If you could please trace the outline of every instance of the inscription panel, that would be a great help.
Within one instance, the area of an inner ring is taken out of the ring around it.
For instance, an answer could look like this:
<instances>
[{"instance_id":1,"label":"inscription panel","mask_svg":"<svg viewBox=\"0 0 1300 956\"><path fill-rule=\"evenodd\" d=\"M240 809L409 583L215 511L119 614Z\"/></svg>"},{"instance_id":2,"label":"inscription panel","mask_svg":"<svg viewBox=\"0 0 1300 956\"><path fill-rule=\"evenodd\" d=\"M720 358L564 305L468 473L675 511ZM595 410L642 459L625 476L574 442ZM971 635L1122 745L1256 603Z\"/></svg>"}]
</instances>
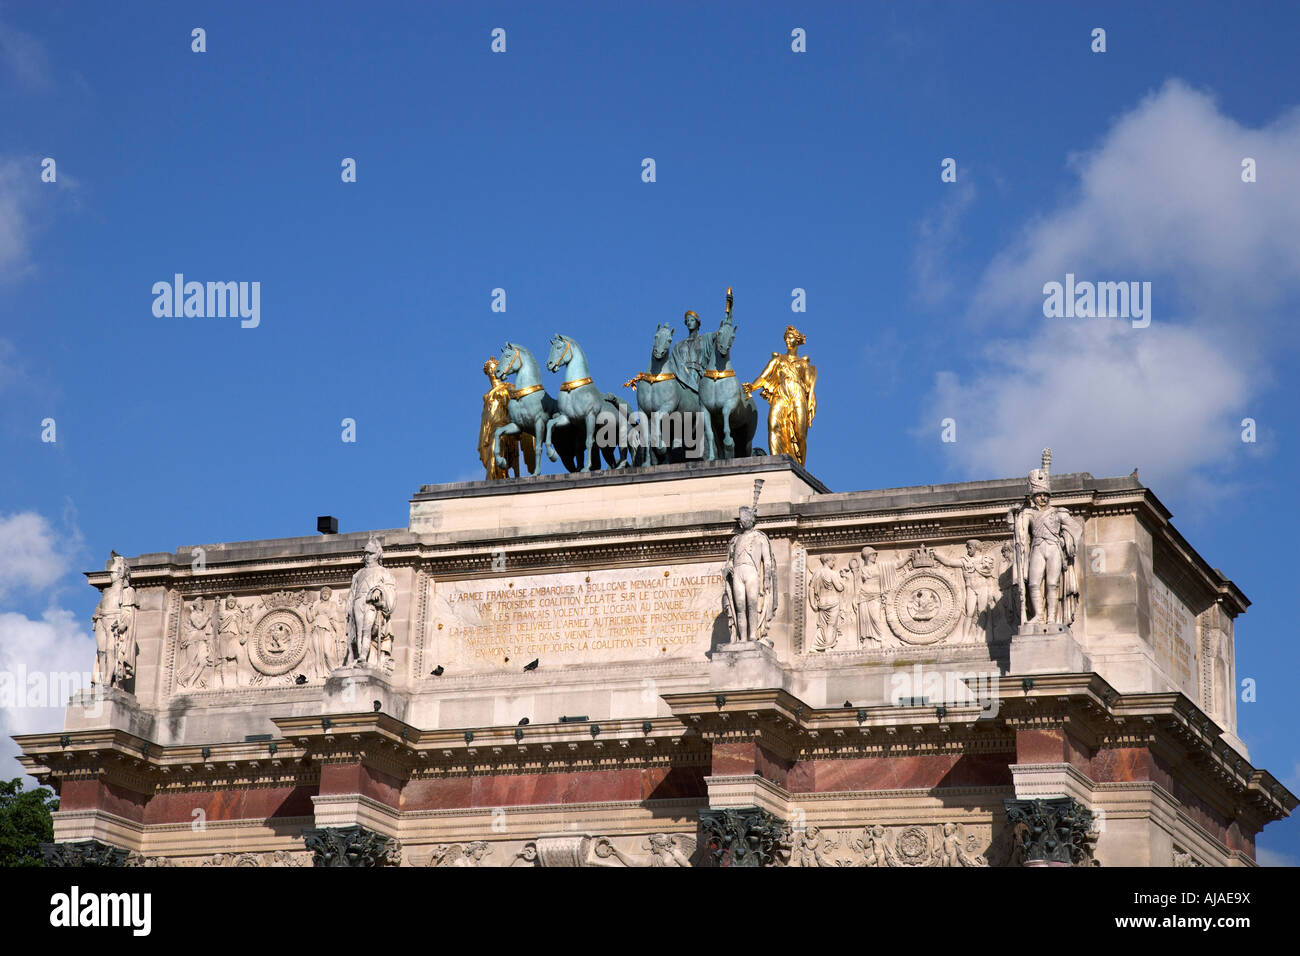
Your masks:
<instances>
[{"instance_id":1,"label":"inscription panel","mask_svg":"<svg viewBox=\"0 0 1300 956\"><path fill-rule=\"evenodd\" d=\"M1196 618L1189 608L1157 577L1151 591L1151 616L1152 638L1157 660L1179 689L1194 701L1198 699L1199 672L1197 659Z\"/></svg>"},{"instance_id":2,"label":"inscription panel","mask_svg":"<svg viewBox=\"0 0 1300 956\"><path fill-rule=\"evenodd\" d=\"M474 581L431 581L425 663L455 664L458 671L515 670L538 658L549 667L688 657L703 660L717 626L726 640L722 605L722 562L699 564L530 575Z\"/></svg>"}]
</instances>

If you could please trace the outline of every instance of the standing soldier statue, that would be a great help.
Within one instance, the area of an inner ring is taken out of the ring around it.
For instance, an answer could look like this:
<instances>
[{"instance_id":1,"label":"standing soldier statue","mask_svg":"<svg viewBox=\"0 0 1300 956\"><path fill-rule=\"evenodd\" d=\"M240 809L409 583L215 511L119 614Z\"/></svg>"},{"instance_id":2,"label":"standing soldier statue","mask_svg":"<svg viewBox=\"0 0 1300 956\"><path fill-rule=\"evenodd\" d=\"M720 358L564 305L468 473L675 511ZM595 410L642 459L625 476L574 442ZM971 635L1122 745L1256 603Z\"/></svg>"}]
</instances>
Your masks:
<instances>
[{"instance_id":1,"label":"standing soldier statue","mask_svg":"<svg viewBox=\"0 0 1300 956\"><path fill-rule=\"evenodd\" d=\"M1017 588L1020 593L1020 624L1059 624L1067 627L1074 621L1080 593L1075 562L1083 531L1081 522L1064 509L1050 505L1050 478L1051 449L1043 449L1042 468L1031 471L1028 477L1028 496L1026 504L1011 509L1006 519L1013 529Z\"/></svg>"},{"instance_id":2,"label":"standing soldier statue","mask_svg":"<svg viewBox=\"0 0 1300 956\"><path fill-rule=\"evenodd\" d=\"M742 507L739 512L739 530L729 543L727 561L723 570L724 589L723 600L732 642L763 641L769 624L777 611L776 567L771 543L767 536L755 528L758 498L763 481L757 478L754 483L754 502L752 507Z\"/></svg>"},{"instance_id":3,"label":"standing soldier statue","mask_svg":"<svg viewBox=\"0 0 1300 956\"><path fill-rule=\"evenodd\" d=\"M350 654L356 655L347 663L354 663L364 667L382 667L390 660L393 635L391 628L391 616L395 608L397 589L393 573L381 566L382 547L373 536L366 545L364 565L353 577L348 600L347 619L347 633Z\"/></svg>"}]
</instances>

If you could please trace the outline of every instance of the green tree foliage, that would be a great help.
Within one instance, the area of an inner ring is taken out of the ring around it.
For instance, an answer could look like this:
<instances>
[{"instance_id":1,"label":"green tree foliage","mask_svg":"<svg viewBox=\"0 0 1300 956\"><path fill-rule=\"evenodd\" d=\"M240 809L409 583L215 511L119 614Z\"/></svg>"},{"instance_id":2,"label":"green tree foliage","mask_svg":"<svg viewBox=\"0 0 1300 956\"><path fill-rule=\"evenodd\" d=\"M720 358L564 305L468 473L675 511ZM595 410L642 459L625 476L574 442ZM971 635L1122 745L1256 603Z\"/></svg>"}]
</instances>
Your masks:
<instances>
[{"instance_id":1,"label":"green tree foliage","mask_svg":"<svg viewBox=\"0 0 1300 956\"><path fill-rule=\"evenodd\" d=\"M0 866L42 866L40 843L53 841L52 811L58 809L58 800L51 790L39 787L34 790L24 790L22 778L15 778L9 781L0 781Z\"/></svg>"}]
</instances>

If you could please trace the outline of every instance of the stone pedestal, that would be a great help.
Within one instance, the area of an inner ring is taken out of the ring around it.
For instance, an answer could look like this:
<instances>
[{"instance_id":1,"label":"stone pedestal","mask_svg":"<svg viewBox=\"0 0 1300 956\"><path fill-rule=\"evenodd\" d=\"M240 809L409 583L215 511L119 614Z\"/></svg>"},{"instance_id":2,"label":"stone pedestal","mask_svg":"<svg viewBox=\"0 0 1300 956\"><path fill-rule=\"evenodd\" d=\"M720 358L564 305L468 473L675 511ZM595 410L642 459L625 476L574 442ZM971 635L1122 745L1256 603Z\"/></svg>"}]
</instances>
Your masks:
<instances>
[{"instance_id":1,"label":"stone pedestal","mask_svg":"<svg viewBox=\"0 0 1300 956\"><path fill-rule=\"evenodd\" d=\"M347 666L332 671L326 681L322 701L322 715L367 712L381 712L402 721L406 719L407 697L395 690L391 678L381 670L360 666Z\"/></svg>"},{"instance_id":2,"label":"stone pedestal","mask_svg":"<svg viewBox=\"0 0 1300 956\"><path fill-rule=\"evenodd\" d=\"M777 688L789 691L793 684L791 676L782 668L772 647L763 642L747 641L719 645L712 653L709 669L709 690L743 690Z\"/></svg>"},{"instance_id":3,"label":"stone pedestal","mask_svg":"<svg viewBox=\"0 0 1300 956\"><path fill-rule=\"evenodd\" d=\"M1066 626L1058 624L1025 624L1012 639L1010 647L1010 674L1017 675L1071 673L1086 673L1092 670L1092 663Z\"/></svg>"},{"instance_id":4,"label":"stone pedestal","mask_svg":"<svg viewBox=\"0 0 1300 956\"><path fill-rule=\"evenodd\" d=\"M65 728L68 732L92 729L115 729L124 731L146 740L154 740L155 715L140 709L136 696L114 687L94 687L74 694L69 701L65 717Z\"/></svg>"}]
</instances>

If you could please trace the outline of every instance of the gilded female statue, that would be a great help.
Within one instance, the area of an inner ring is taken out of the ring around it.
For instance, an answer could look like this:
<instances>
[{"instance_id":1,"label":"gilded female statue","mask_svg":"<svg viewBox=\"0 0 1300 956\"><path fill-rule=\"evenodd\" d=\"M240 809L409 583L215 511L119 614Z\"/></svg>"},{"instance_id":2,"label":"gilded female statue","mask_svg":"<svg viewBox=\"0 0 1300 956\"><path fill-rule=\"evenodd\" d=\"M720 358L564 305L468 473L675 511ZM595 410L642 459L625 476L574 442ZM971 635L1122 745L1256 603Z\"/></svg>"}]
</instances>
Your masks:
<instances>
[{"instance_id":1,"label":"gilded female statue","mask_svg":"<svg viewBox=\"0 0 1300 956\"><path fill-rule=\"evenodd\" d=\"M766 368L754 381L743 386L747 394L757 390L770 403L769 418L769 448L771 454L788 454L801 465L806 464L806 435L816 413L815 385L817 368L810 364L808 357L797 355L797 348L806 342L805 336L791 324L785 331L786 354L774 353Z\"/></svg>"},{"instance_id":2,"label":"gilded female statue","mask_svg":"<svg viewBox=\"0 0 1300 956\"><path fill-rule=\"evenodd\" d=\"M521 449L528 469L531 473L535 468L535 454L533 436L527 433L503 436L501 442L501 452L508 464L503 468L494 458L492 447L493 435L497 428L510 422L507 406L511 385L496 375L498 361L496 357L490 357L482 368L490 383L490 388L483 396L483 406L478 446L479 456L486 470L486 479L499 480L509 477L510 470L514 471L516 477L520 476L519 459Z\"/></svg>"}]
</instances>

